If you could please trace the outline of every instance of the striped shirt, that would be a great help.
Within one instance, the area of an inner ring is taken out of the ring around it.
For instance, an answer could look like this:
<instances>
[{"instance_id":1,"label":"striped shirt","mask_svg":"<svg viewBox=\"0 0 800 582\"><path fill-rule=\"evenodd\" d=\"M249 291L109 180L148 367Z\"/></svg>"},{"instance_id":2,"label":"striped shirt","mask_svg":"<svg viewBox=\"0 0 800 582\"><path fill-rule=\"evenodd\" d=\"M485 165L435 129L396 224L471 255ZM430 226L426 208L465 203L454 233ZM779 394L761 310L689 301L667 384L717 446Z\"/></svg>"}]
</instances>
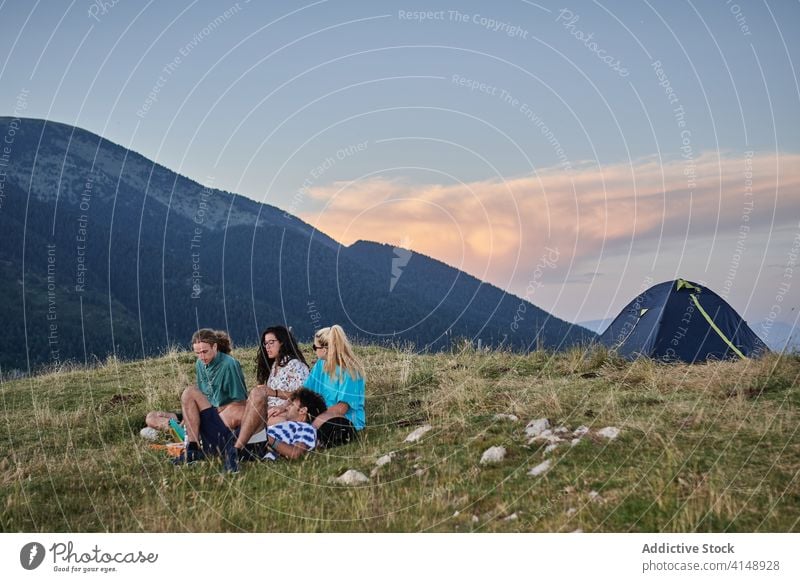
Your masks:
<instances>
[{"instance_id":1,"label":"striped shirt","mask_svg":"<svg viewBox=\"0 0 800 582\"><path fill-rule=\"evenodd\" d=\"M278 441L292 445L297 445L301 444L306 446L307 450L315 449L317 437L317 431L312 425L304 422L291 421L287 421L268 427L267 433ZM265 460L277 461L277 456L274 452L270 451L262 458Z\"/></svg>"}]
</instances>

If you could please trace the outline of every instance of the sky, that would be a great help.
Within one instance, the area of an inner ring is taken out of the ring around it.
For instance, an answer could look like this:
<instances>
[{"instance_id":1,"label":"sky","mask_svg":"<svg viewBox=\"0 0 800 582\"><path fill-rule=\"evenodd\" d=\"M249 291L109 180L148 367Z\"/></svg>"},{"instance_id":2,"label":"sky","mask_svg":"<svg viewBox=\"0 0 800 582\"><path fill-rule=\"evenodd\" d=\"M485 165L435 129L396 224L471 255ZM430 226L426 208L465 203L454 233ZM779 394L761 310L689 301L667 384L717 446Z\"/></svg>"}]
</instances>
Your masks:
<instances>
[{"instance_id":1,"label":"sky","mask_svg":"<svg viewBox=\"0 0 800 582\"><path fill-rule=\"evenodd\" d=\"M649 285L681 276L709 287L727 299L763 337L774 321L796 325L800 292L800 91L796 66L800 64L799 3L746 1L532 2L521 0L489 2L152 2L75 0L67 3L0 1L0 114L44 118L88 129L193 179L291 212L346 245L363 238L409 248L443 261L524 298L570 322L610 318Z\"/></svg>"}]
</instances>

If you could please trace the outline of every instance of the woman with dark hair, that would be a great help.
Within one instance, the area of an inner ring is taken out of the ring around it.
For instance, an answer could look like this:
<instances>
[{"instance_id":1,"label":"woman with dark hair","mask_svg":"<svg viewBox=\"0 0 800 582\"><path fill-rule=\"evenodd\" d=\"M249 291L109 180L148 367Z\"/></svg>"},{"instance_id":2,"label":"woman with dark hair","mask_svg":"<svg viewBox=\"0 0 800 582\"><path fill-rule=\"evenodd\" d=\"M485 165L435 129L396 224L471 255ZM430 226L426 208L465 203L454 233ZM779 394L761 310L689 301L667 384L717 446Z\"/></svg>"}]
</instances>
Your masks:
<instances>
[{"instance_id":1,"label":"woman with dark hair","mask_svg":"<svg viewBox=\"0 0 800 582\"><path fill-rule=\"evenodd\" d=\"M270 409L270 416L278 416L284 411L288 401L289 394L302 386L309 373L309 368L295 338L289 329L283 326L272 326L264 330L261 335L261 340L256 359L258 385L254 391L265 391Z\"/></svg>"},{"instance_id":2,"label":"woman with dark hair","mask_svg":"<svg viewBox=\"0 0 800 582\"><path fill-rule=\"evenodd\" d=\"M257 357L257 380L259 384L250 392L235 445L226 451L225 468L232 473L238 471L238 461L239 451L246 446L253 436L260 432L264 434L257 435L255 440L262 440L266 437L265 426L273 426L287 421L287 409L293 392L302 387L308 376L309 369L296 341L290 330L283 326L272 326L263 331Z\"/></svg>"}]
</instances>

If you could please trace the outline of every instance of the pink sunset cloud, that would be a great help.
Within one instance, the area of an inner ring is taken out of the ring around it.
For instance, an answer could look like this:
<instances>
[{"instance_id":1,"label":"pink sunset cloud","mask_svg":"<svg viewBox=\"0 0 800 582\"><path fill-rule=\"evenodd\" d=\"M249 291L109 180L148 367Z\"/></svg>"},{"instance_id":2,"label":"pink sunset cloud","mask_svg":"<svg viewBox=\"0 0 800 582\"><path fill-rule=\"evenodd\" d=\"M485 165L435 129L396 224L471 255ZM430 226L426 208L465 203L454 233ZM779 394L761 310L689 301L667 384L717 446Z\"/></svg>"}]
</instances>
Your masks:
<instances>
[{"instance_id":1,"label":"pink sunset cloud","mask_svg":"<svg viewBox=\"0 0 800 582\"><path fill-rule=\"evenodd\" d=\"M706 153L693 160L673 160L662 164L652 157L629 164L579 168L569 174L557 168L545 169L534 175L499 181L491 180L451 185L406 183L401 180L378 178L355 182L340 182L311 189L310 196L324 206L320 212L301 214L302 218L347 246L360 238L394 244L406 239L413 250L438 259L505 288L521 265L536 263L545 247L560 249L563 267L581 259L599 260L604 256L630 252L644 253L661 245L734 233L744 224L753 232L764 232L800 218L800 155L758 153L743 155Z\"/></svg>"}]
</instances>

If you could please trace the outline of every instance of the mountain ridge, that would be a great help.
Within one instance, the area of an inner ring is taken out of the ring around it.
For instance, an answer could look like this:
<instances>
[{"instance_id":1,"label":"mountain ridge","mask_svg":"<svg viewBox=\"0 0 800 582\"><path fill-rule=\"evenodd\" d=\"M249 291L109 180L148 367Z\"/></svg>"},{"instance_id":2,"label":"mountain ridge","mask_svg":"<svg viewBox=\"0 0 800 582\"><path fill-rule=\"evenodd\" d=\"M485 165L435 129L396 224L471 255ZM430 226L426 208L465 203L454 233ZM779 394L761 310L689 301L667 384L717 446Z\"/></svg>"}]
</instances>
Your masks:
<instances>
[{"instance_id":1,"label":"mountain ridge","mask_svg":"<svg viewBox=\"0 0 800 582\"><path fill-rule=\"evenodd\" d=\"M335 249L339 245L332 238L296 217L270 204L258 202L247 197L202 184L196 180L181 174L135 151L126 148L90 131L63 123L33 118L20 118L26 122L44 126L54 135L52 144L69 150L71 154L91 164L92 190L97 185L113 186L113 181L109 181L109 176L121 175L119 160L111 160L97 152L122 154L126 168L135 167L137 171L128 175L127 185L146 192L151 200L158 202L185 218L192 220L196 218L198 209L172 203L171 196L165 195L179 188L187 188L200 197L200 204L204 204L203 226L212 230L221 230L226 227L251 224L247 213L258 212L260 221L257 226L270 225L295 228L309 234L313 232L321 241ZM30 188L41 202L52 198L45 193L54 192L60 201L62 191L67 195L67 200L74 203L79 202L80 193L86 190L87 179L81 179L77 176L64 175L63 168L57 170L59 162L51 156L41 156L38 144L35 150L37 164L53 171L36 171ZM9 176L20 181L30 177L12 167ZM21 160L23 164L33 166L30 148L26 148L28 155ZM0 127L17 118L0 116ZM235 200L242 207L229 214L226 209L233 209ZM260 213L267 208L267 215L261 219ZM51 180L56 172L60 180ZM112 152L107 152L101 146L108 148ZM96 155L89 155L93 148Z\"/></svg>"},{"instance_id":2,"label":"mountain ridge","mask_svg":"<svg viewBox=\"0 0 800 582\"><path fill-rule=\"evenodd\" d=\"M0 339L0 366L18 368L71 359L80 361L112 354L125 358L149 357L177 343L184 345L197 327L226 328L238 343L252 343L265 326L280 323L292 326L299 338L308 340L319 326L340 322L357 341L385 343L411 342L421 350L441 350L460 337L525 350L536 344L555 349L587 341L595 335L554 317L537 307L442 262L411 251L398 251L408 263L398 268L394 248L379 242L344 246L281 209L220 190L209 189L119 145L77 127L41 120L19 119L4 185L0 226L9 241L0 248L0 265L5 276L0 286L0 300L12 308L6 318L10 333ZM527 318L512 332L511 325L521 304ZM12 118L0 118L0 131L8 131Z\"/></svg>"}]
</instances>

